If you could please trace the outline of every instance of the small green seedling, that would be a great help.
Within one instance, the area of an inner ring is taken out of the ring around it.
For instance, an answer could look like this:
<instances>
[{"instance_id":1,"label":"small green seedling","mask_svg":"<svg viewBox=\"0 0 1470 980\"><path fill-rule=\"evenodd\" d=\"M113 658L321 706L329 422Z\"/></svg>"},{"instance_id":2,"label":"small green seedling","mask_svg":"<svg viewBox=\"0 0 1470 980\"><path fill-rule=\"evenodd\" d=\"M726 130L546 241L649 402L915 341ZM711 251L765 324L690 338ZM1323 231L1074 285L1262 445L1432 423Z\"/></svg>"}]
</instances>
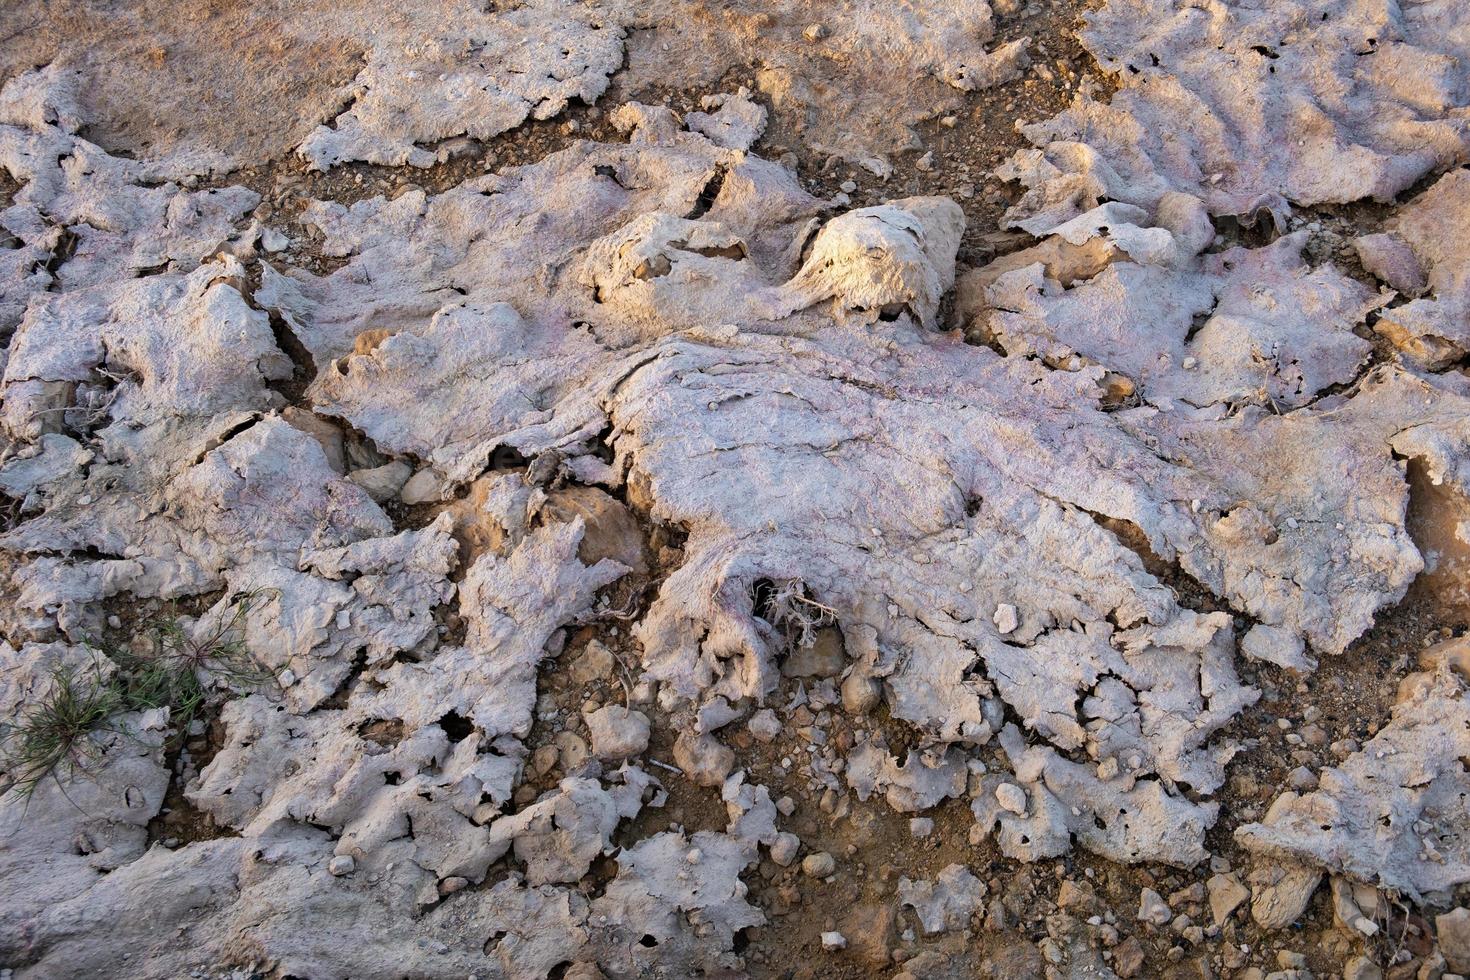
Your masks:
<instances>
[{"instance_id":1,"label":"small green seedling","mask_svg":"<svg viewBox=\"0 0 1470 980\"><path fill-rule=\"evenodd\" d=\"M28 797L46 777L60 774L70 776L82 771L100 755L101 747L96 735L108 728L110 718L125 708L119 685L104 674L101 665L95 662L86 666L58 666L51 674L48 686L38 702L26 710L17 723L0 735L4 756L4 774L0 776L0 796L13 792Z\"/></svg>"},{"instance_id":2,"label":"small green seedling","mask_svg":"<svg viewBox=\"0 0 1470 980\"><path fill-rule=\"evenodd\" d=\"M27 708L16 722L0 730L0 797L13 792L28 798L45 778L70 778L83 773L102 755L101 733L117 731L112 718L124 712L168 708L173 742L185 737L192 722L209 706L211 687L230 692L255 689L275 682L275 674L255 661L243 643L242 628L245 617L264 597L256 590L238 597L229 615L220 617L214 628L196 637L176 620L160 621L147 627L153 638L149 652L138 653L128 649L107 652L115 670L106 671L100 659L87 666L57 666L39 700Z\"/></svg>"}]
</instances>

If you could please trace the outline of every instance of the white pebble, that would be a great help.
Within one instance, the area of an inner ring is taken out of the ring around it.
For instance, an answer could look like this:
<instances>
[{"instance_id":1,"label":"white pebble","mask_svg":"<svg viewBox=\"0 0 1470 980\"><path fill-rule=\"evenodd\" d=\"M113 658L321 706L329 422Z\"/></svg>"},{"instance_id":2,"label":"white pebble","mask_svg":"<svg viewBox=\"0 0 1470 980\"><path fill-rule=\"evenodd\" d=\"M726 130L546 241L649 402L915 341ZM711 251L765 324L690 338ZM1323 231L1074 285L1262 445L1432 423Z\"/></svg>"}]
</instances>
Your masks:
<instances>
[{"instance_id":1,"label":"white pebble","mask_svg":"<svg viewBox=\"0 0 1470 980\"><path fill-rule=\"evenodd\" d=\"M1015 605L1008 603L998 605L993 617L993 621L1001 635L1007 635L1015 631L1019 624L1018 611Z\"/></svg>"}]
</instances>

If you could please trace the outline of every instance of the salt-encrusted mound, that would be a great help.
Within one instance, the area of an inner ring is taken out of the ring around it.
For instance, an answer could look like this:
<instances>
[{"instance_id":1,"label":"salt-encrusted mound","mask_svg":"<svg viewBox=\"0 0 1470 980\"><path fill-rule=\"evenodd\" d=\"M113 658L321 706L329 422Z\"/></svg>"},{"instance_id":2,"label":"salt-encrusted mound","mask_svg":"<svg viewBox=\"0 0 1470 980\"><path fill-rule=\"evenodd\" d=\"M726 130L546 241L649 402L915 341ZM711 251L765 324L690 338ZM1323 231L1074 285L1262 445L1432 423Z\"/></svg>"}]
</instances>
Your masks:
<instances>
[{"instance_id":1,"label":"salt-encrusted mound","mask_svg":"<svg viewBox=\"0 0 1470 980\"><path fill-rule=\"evenodd\" d=\"M1029 192L1008 216L1011 223L1039 235L1091 208L1103 198L1151 208L1169 191L1190 193L1204 201L1212 214L1238 216L1250 222L1263 211L1283 220L1290 204L1344 203L1365 198L1388 201L1426 175L1466 159L1470 148L1470 12L1459 3L1386 3L1381 0L1275 0L1265 4L1195 3L1184 0L1112 0L1088 16L1080 38L1105 69L1116 75L1120 89L1103 102L1084 92L1058 117L1023 128L1036 149L1018 153L1000 172L1025 184Z\"/></svg>"},{"instance_id":2,"label":"salt-encrusted mound","mask_svg":"<svg viewBox=\"0 0 1470 980\"><path fill-rule=\"evenodd\" d=\"M1053 364L1068 365L1074 356L1126 377L1144 400L1158 405L1176 401L1201 408L1219 403L1254 403L1290 410L1310 404L1327 388L1352 382L1368 359L1373 345L1352 332L1368 313L1390 299L1324 265L1314 269L1300 256L1308 235L1298 232L1259 250L1239 248L1164 264L1128 250L1092 277L1063 290L1040 262L1005 273L988 285L981 306L988 307L983 323L972 325L1011 355L1036 355ZM1080 222L1103 210L1115 221L1107 226L1113 239L1136 226L1119 222L1122 205L1105 205L1076 220ZM1134 220L1145 220L1145 213L1135 208ZM988 279L984 269L971 278ZM1007 259L1019 264L1020 254Z\"/></svg>"},{"instance_id":3,"label":"salt-encrusted mound","mask_svg":"<svg viewBox=\"0 0 1470 980\"><path fill-rule=\"evenodd\" d=\"M321 412L340 415L386 448L427 460L443 495L476 475L500 445L532 457L555 451L566 472L628 487L654 518L687 529L686 557L637 631L667 706L758 698L773 689L778 635L751 598L757 581L794 582L838 616L855 670L884 679L893 710L939 744L988 741L987 700L1006 701L1034 732L1066 750L1082 749L1129 780L1158 778L1213 790L1232 748L1207 739L1254 696L1233 681L1229 621L1187 612L1100 521L1136 524L1153 549L1256 617L1253 651L1302 664L1305 646L1338 651L1405 589L1421 562L1402 524L1408 488L1389 446L1404 431L1454 430L1463 417L1460 398L1390 368L1363 380L1354 397L1319 398L1326 385L1354 382L1365 345L1339 323L1358 319L1377 302L1361 285L1302 267L1297 242L1196 261L1198 219L1180 218L1175 231L1133 225L1129 247L1149 260L1133 267L1161 283L1197 281L1203 310L1221 300L1196 349L1209 367L1160 375L1205 405L1274 384L1292 413L1199 411L1162 405L1105 412L1100 366L1057 372L921 330L953 262L953 217L940 202L903 201L827 221L782 170L691 138L648 111L634 149L581 144L543 163L440 195L317 211L330 247L350 260L334 275L271 280L307 347L335 359L314 386ZM1233 329L1275 350L1295 336L1320 348L1267 363L1220 361ZM369 319L396 333L352 354L348 338ZM466 227L512 229L535 193L536 233L464 234ZM1279 297L1236 285L1268 269ZM454 380L498 378L489 399ZM1073 236L1130 234L1116 215L1106 231L1077 229ZM1192 313L1167 338L1171 352L1192 328ZM614 451L612 468L590 457L603 439ZM1295 307L1329 286L1336 291L1304 314ZM1058 780L1078 800L1093 792L1085 782ZM1275 472L1247 464L1261 455L1283 461ZM994 623L1003 605L1016 617L1004 634ZM1143 856L1149 845L1108 847Z\"/></svg>"},{"instance_id":4,"label":"salt-encrusted mound","mask_svg":"<svg viewBox=\"0 0 1470 980\"><path fill-rule=\"evenodd\" d=\"M1370 366L1371 344L1358 334L1367 315L1391 300L1326 265L1312 269L1301 256L1305 234L1287 235L1267 247L1196 254L1210 239L1199 233L1200 201L1172 193L1154 211L1108 203L1056 228L1043 242L967 274L959 283L957 313L972 339L1070 371L1102 370L1119 425L1143 438L1163 459L1186 459L1193 476L1209 475L1232 500L1190 534L1155 533L1156 522L1129 518L1148 534L1150 547L1258 621L1243 643L1246 654L1298 669L1311 667L1308 650L1336 653L1368 627L1376 610L1400 598L1423 562L1402 526L1408 491L1396 455L1418 457L1437 468L1458 457L1467 426L1459 376L1420 377L1399 367ZM1466 485L1457 463L1448 463L1448 481L1463 491ZM1208 509L1207 497L1188 502L1195 520Z\"/></svg>"},{"instance_id":5,"label":"salt-encrusted mound","mask_svg":"<svg viewBox=\"0 0 1470 980\"><path fill-rule=\"evenodd\" d=\"M1464 245L1470 238L1470 170L1460 169L1442 177L1404 207L1387 223L1390 231L1359 240L1358 249L1370 270L1412 301L1383 313L1375 327L1386 337L1409 359L1434 371L1447 369L1470 353L1470 257ZM1378 256L1388 260L1381 264L1373 260Z\"/></svg>"},{"instance_id":6,"label":"salt-encrusted mound","mask_svg":"<svg viewBox=\"0 0 1470 980\"><path fill-rule=\"evenodd\" d=\"M302 141L297 152L319 170L350 161L427 167L448 157L450 137L490 138L527 120L554 118L574 99L589 104L598 99L627 58L630 89L667 84L671 76L693 85L717 85L730 64L759 63L754 79L764 98L802 129L811 149L857 161L886 177L892 170L891 154L920 145L912 126L958 104L955 95L1018 78L1028 62L1025 38L988 48L995 35L990 6L985 0L940 3L918 0L868 5L801 2L729 6L713 19L702 3L686 0L654 6L621 2L589 4L558 0L535 0L499 10L457 9L437 17L432 40L417 35L411 21L382 23L367 40L366 64L339 96L343 107ZM765 110L747 100L716 97L689 119L690 127L723 146L747 148L765 126Z\"/></svg>"},{"instance_id":7,"label":"salt-encrusted mound","mask_svg":"<svg viewBox=\"0 0 1470 980\"><path fill-rule=\"evenodd\" d=\"M1445 667L1408 678L1389 724L1340 766L1323 769L1318 790L1302 795L1289 791L1277 797L1261 822L1240 826L1235 835L1248 850L1322 866L1421 901L1433 894L1446 901L1455 886L1470 879L1470 779L1464 760L1470 757L1470 700L1464 680Z\"/></svg>"},{"instance_id":8,"label":"salt-encrusted mound","mask_svg":"<svg viewBox=\"0 0 1470 980\"><path fill-rule=\"evenodd\" d=\"M498 13L472 9L471 4L444 14L434 26L435 36L406 36L391 28L372 40L364 66L342 98L346 108L303 140L297 151L316 168L324 170L345 161L426 167L444 158L434 146L453 136L488 138L515 127L528 118L545 119L559 114L573 97L590 104L605 91L609 76L622 65L625 12L567 0L534 0Z\"/></svg>"},{"instance_id":9,"label":"salt-encrusted mound","mask_svg":"<svg viewBox=\"0 0 1470 980\"><path fill-rule=\"evenodd\" d=\"M0 165L21 187L0 214L0 332L0 338L7 336L19 321L31 297L48 289L65 290L124 280L165 269L188 271L236 234L236 223L259 202L259 195L240 186L191 192L173 181L170 173L158 167L115 157L78 135L84 121L76 101L79 81L75 73L53 66L12 77L0 91Z\"/></svg>"}]
</instances>

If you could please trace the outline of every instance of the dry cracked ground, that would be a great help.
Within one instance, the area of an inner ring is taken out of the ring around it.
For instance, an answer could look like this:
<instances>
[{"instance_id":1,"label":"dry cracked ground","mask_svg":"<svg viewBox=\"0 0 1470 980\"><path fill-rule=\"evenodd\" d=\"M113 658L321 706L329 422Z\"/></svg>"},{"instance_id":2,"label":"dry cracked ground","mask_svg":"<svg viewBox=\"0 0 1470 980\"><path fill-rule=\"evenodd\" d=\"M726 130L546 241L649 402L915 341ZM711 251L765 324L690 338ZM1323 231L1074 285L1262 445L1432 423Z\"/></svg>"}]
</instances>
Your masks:
<instances>
[{"instance_id":1,"label":"dry cracked ground","mask_svg":"<svg viewBox=\"0 0 1470 980\"><path fill-rule=\"evenodd\" d=\"M18 0L0 15L0 978L1049 978L1451 979L1470 975L1470 27L1464 0L431 0L405 4L345 0Z\"/></svg>"}]
</instances>

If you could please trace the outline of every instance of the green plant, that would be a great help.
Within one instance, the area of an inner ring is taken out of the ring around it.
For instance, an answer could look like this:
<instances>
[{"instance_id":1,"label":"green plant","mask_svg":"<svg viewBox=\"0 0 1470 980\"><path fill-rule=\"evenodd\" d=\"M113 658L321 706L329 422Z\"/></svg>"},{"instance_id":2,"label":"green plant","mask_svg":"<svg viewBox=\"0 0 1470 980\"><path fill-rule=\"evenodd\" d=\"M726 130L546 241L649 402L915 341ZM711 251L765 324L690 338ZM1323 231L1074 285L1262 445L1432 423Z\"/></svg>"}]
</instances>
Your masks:
<instances>
[{"instance_id":1,"label":"green plant","mask_svg":"<svg viewBox=\"0 0 1470 980\"><path fill-rule=\"evenodd\" d=\"M219 618L212 629L196 637L176 620L161 620L151 625L152 650L145 654L127 652L111 655L121 668L124 701L130 711L169 707L171 723L182 733L208 702L208 690L200 679L201 674L229 689L256 688L275 681L275 674L257 663L245 647L242 634L243 620L265 594L258 590L237 596L231 614Z\"/></svg>"},{"instance_id":2,"label":"green plant","mask_svg":"<svg viewBox=\"0 0 1470 980\"><path fill-rule=\"evenodd\" d=\"M13 792L28 797L44 779L61 771L70 776L81 770L101 753L96 733L106 729L110 718L124 708L122 693L115 679L104 675L101 665L95 661L86 667L58 665L51 673L48 686L38 702L27 709L16 723L0 736L4 752L5 772L0 778L0 796Z\"/></svg>"},{"instance_id":3,"label":"green plant","mask_svg":"<svg viewBox=\"0 0 1470 980\"><path fill-rule=\"evenodd\" d=\"M13 792L29 797L45 778L80 774L102 754L98 733L115 730L110 719L123 712L168 708L174 741L182 738L209 703L212 683L220 682L226 690L253 689L275 681L274 673L253 661L241 637L243 620L263 595L256 591L238 596L229 615L220 617L212 629L196 637L176 620L162 620L148 626L151 649L141 653L126 649L107 652L115 670L106 672L100 659L85 667L59 666L52 671L44 695L0 734L0 796Z\"/></svg>"}]
</instances>

